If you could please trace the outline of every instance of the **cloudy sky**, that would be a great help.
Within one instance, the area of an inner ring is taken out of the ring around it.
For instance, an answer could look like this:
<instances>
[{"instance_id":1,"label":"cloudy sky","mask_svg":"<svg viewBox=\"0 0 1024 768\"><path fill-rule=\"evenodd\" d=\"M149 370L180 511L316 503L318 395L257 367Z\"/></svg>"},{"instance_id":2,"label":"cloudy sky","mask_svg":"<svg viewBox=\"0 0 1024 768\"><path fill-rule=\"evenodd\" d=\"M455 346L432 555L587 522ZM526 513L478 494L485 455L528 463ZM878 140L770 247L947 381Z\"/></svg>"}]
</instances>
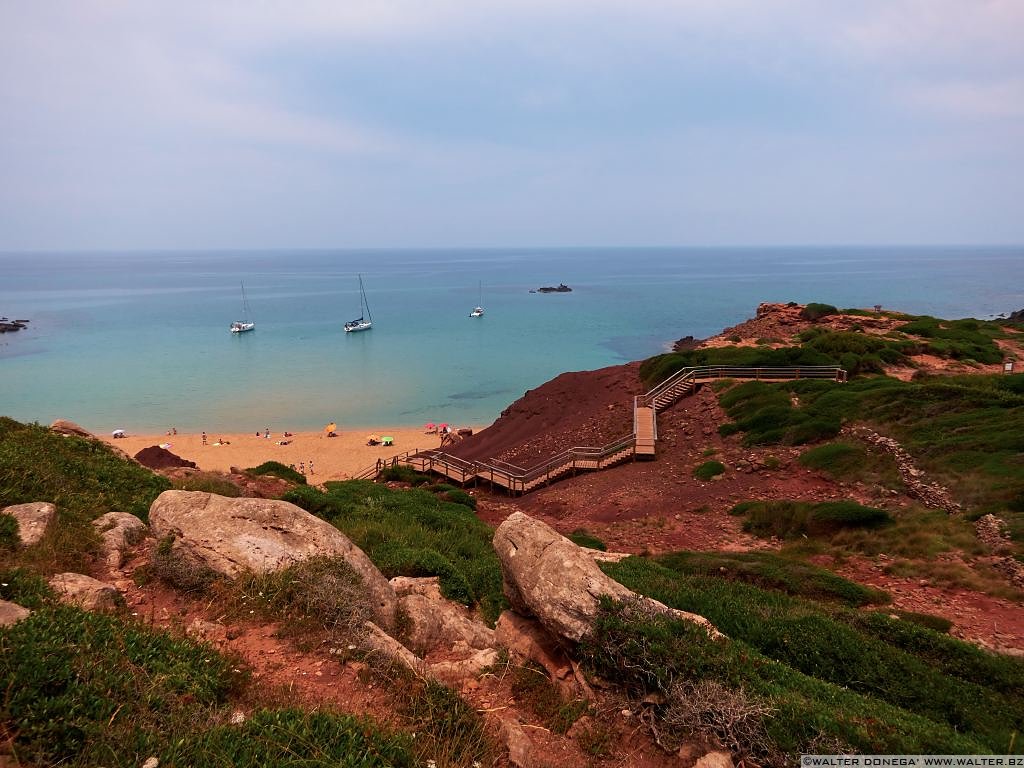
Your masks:
<instances>
[{"instance_id":1,"label":"cloudy sky","mask_svg":"<svg viewBox=\"0 0 1024 768\"><path fill-rule=\"evenodd\" d=\"M340 0L328 1L0 0L0 249L928 243L1022 243L1024 232L1024 5L1020 0Z\"/></svg>"}]
</instances>

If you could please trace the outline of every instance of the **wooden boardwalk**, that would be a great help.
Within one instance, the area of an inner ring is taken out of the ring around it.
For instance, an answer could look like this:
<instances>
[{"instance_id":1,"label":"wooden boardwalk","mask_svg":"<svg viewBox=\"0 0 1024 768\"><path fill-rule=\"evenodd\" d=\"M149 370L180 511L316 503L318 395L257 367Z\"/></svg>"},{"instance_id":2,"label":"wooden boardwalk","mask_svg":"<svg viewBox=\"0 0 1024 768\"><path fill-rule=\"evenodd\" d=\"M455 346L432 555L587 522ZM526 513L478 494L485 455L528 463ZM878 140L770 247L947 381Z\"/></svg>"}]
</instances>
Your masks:
<instances>
[{"instance_id":1,"label":"wooden boardwalk","mask_svg":"<svg viewBox=\"0 0 1024 768\"><path fill-rule=\"evenodd\" d=\"M386 467L404 465L421 472L437 474L461 485L485 481L512 494L522 494L562 478L584 471L598 471L638 457L652 459L656 458L657 432L657 412L670 406L703 383L723 379L754 380L766 382L779 382L810 378L844 383L848 377L846 371L836 366L756 368L750 367L704 366L683 368L646 393L634 398L634 419L633 432L605 446L597 447L572 447L530 468L523 468L495 459L473 462L467 461L440 450L410 451L381 462L359 474L357 478L374 478Z\"/></svg>"}]
</instances>

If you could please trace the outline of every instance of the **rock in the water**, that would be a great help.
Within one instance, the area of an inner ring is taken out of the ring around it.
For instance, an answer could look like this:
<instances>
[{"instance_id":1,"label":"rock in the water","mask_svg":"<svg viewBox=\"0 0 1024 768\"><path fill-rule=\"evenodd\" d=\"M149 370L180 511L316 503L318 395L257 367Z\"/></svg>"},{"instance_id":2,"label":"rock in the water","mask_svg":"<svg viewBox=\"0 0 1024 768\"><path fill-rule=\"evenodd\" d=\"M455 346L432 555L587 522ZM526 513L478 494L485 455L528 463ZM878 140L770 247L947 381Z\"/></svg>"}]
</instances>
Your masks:
<instances>
[{"instance_id":1,"label":"rock in the water","mask_svg":"<svg viewBox=\"0 0 1024 768\"><path fill-rule=\"evenodd\" d=\"M170 451L158 446L150 446L139 451L134 457L137 462L148 468L156 470L182 467L197 468L197 464L178 456Z\"/></svg>"},{"instance_id":2,"label":"rock in the water","mask_svg":"<svg viewBox=\"0 0 1024 768\"><path fill-rule=\"evenodd\" d=\"M12 602L0 600L0 627L10 626L32 614L30 610L23 607Z\"/></svg>"},{"instance_id":3,"label":"rock in the water","mask_svg":"<svg viewBox=\"0 0 1024 768\"><path fill-rule=\"evenodd\" d=\"M56 509L53 504L46 502L33 502L9 506L1 510L0 513L11 515L18 521L18 534L22 545L27 547L36 543L41 540L48 527L56 517Z\"/></svg>"},{"instance_id":4,"label":"rock in the water","mask_svg":"<svg viewBox=\"0 0 1024 768\"><path fill-rule=\"evenodd\" d=\"M69 420L61 419L56 419L50 426L51 430L60 434L67 435L71 435L88 438L96 437L91 433L75 423Z\"/></svg>"},{"instance_id":5,"label":"rock in the water","mask_svg":"<svg viewBox=\"0 0 1024 768\"><path fill-rule=\"evenodd\" d=\"M100 549L110 567L115 569L120 568L123 563L125 550L142 540L148 531L147 525L134 515L121 512L109 512L92 521L101 536L101 545Z\"/></svg>"},{"instance_id":6,"label":"rock in the water","mask_svg":"<svg viewBox=\"0 0 1024 768\"><path fill-rule=\"evenodd\" d=\"M703 617L669 608L657 601L639 596L603 573L591 557L582 552L580 548L545 524L516 511L498 527L494 537L494 547L499 558L504 582L504 591L514 609L521 614L536 616L546 629L565 639L578 642L590 632L594 620L598 614L600 596L608 596L615 600L633 602L647 609L696 623L714 637L721 636L709 621Z\"/></svg>"},{"instance_id":7,"label":"rock in the water","mask_svg":"<svg viewBox=\"0 0 1024 768\"><path fill-rule=\"evenodd\" d=\"M117 608L121 598L120 593L115 587L82 574L72 573L65 573L52 576L48 581L56 593L60 601L78 606L89 611L111 611Z\"/></svg>"},{"instance_id":8,"label":"rock in the water","mask_svg":"<svg viewBox=\"0 0 1024 768\"><path fill-rule=\"evenodd\" d=\"M276 571L315 556L342 557L362 579L363 587L371 598L373 615L378 624L388 629L393 628L397 603L394 591L386 579L367 556L336 528L293 504L277 500L249 498L228 498L209 493L171 490L163 492L152 504L149 515L152 531L159 537L174 536L174 552L220 574L233 577L244 571L262 573Z\"/></svg>"}]
</instances>

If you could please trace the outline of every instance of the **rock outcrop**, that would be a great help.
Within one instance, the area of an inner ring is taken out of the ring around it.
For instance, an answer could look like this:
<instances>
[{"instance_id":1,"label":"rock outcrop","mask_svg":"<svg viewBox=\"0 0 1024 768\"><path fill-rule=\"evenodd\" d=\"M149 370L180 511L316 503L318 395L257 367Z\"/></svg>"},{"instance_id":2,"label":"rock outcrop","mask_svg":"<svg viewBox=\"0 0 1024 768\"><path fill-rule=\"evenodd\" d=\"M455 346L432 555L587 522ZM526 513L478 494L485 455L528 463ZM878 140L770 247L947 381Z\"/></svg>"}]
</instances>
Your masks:
<instances>
[{"instance_id":1,"label":"rock outcrop","mask_svg":"<svg viewBox=\"0 0 1024 768\"><path fill-rule=\"evenodd\" d=\"M124 561L124 555L126 550L143 539L148 531L146 524L134 515L120 512L111 512L103 515L91 522L101 535L101 541L100 550L110 568L119 569Z\"/></svg>"},{"instance_id":2,"label":"rock outcrop","mask_svg":"<svg viewBox=\"0 0 1024 768\"><path fill-rule=\"evenodd\" d=\"M18 524L18 533L22 546L30 546L39 542L56 516L56 508L52 503L44 502L32 502L5 507L0 513L14 517Z\"/></svg>"},{"instance_id":3,"label":"rock outcrop","mask_svg":"<svg viewBox=\"0 0 1024 768\"><path fill-rule=\"evenodd\" d=\"M122 601L122 597L120 593L115 587L82 574L72 573L63 573L50 577L49 582L61 602L76 605L88 611L114 611Z\"/></svg>"},{"instance_id":4,"label":"rock outcrop","mask_svg":"<svg viewBox=\"0 0 1024 768\"><path fill-rule=\"evenodd\" d=\"M159 446L151 446L141 450L135 454L134 458L137 462L150 469L157 470L176 468L180 467L197 468L197 463L185 459Z\"/></svg>"},{"instance_id":5,"label":"rock outcrop","mask_svg":"<svg viewBox=\"0 0 1024 768\"><path fill-rule=\"evenodd\" d=\"M87 438L96 438L93 434L72 421L63 419L56 419L50 426L51 431L64 435L69 435Z\"/></svg>"},{"instance_id":6,"label":"rock outcrop","mask_svg":"<svg viewBox=\"0 0 1024 768\"><path fill-rule=\"evenodd\" d=\"M7 601L0 600L0 627L4 627L12 625L30 615L31 611L15 603Z\"/></svg>"},{"instance_id":7,"label":"rock outcrop","mask_svg":"<svg viewBox=\"0 0 1024 768\"><path fill-rule=\"evenodd\" d=\"M615 600L633 602L649 610L689 621L701 626L713 637L722 636L708 620L698 615L672 609L652 599L639 596L603 573L594 561L576 545L543 523L516 511L500 525L494 536L494 546L501 564L505 593L514 609L520 614L536 617L547 630L566 640L577 642L589 634L594 620L598 614L600 596L608 596Z\"/></svg>"},{"instance_id":8,"label":"rock outcrop","mask_svg":"<svg viewBox=\"0 0 1024 768\"><path fill-rule=\"evenodd\" d=\"M252 498L226 498L208 492L164 491L152 504L149 515L152 531L159 537L174 536L174 553L222 575L233 578L246 570L261 573L279 570L314 556L342 557L360 577L372 603L372 614L379 625L389 630L394 626L397 601L393 588L367 556L336 528L295 505L284 501Z\"/></svg>"}]
</instances>

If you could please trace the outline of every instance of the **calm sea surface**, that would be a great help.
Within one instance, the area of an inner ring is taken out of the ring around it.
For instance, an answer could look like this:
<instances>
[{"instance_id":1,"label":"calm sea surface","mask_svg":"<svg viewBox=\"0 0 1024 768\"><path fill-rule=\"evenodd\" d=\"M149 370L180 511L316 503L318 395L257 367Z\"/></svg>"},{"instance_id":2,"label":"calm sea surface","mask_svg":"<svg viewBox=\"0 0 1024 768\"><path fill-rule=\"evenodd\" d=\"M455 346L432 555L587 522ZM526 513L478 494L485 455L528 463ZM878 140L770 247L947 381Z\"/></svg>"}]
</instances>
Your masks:
<instances>
[{"instance_id":1,"label":"calm sea surface","mask_svg":"<svg viewBox=\"0 0 1024 768\"><path fill-rule=\"evenodd\" d=\"M335 419L344 426L411 425L431 421L489 424L513 400L562 371L596 368L651 356L682 335L708 336L751 316L760 301L821 301L842 306L884 306L946 317L988 317L1024 307L1024 247L822 248L773 248L398 250L0 254L0 315L32 320L28 330L0 336L0 413L28 422L70 418L91 429L223 431L310 429ZM344 334L342 324L360 314L357 275L362 274L375 327L369 332ZM233 336L227 326L241 315L240 283L244 281L257 329ZM574 288L569 294L530 294L529 289L563 282ZM484 318L467 318L478 299L478 283L482 283Z\"/></svg>"}]
</instances>

